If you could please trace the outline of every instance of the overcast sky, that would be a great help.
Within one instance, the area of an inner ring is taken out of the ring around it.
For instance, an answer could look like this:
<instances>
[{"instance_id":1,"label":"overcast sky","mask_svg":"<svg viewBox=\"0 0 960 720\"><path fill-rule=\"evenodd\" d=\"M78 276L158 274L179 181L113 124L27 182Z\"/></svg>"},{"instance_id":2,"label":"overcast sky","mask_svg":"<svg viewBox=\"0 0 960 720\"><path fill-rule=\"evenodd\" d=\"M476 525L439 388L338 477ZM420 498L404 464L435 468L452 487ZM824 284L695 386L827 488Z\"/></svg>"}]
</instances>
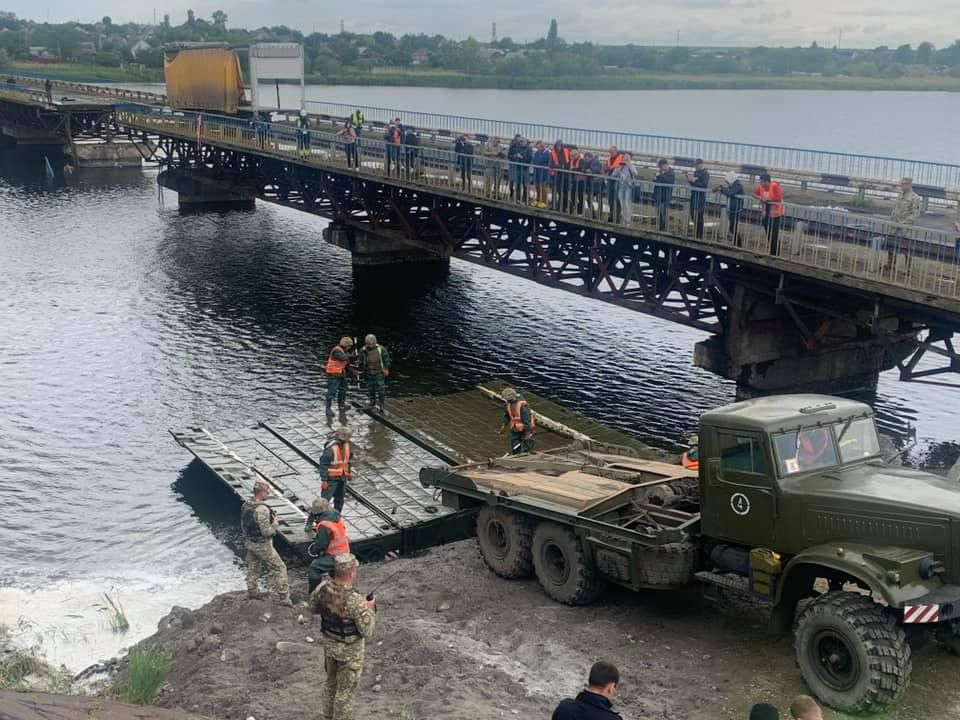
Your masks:
<instances>
[{"instance_id":1,"label":"overcast sky","mask_svg":"<svg viewBox=\"0 0 960 720\"><path fill-rule=\"evenodd\" d=\"M80 5L73 0L6 0L1 7L24 17L57 21L76 19L91 20L108 14L116 21L150 22L168 12L174 24L182 21L189 7L205 18L218 8L227 12L230 25L251 26L286 24L306 32L338 32L341 18L349 31L368 32L383 30L398 34L409 32L439 33L459 39L470 35L484 41L490 38L491 23L496 22L499 36L529 41L545 35L551 16L558 20L561 38L615 43L674 44L678 33L681 45L807 45L813 41L832 47L842 32L842 46L869 47L931 41L939 47L951 44L960 34L960 0L695 0L445 0L347 0L340 3L312 0L100 0Z\"/></svg>"}]
</instances>

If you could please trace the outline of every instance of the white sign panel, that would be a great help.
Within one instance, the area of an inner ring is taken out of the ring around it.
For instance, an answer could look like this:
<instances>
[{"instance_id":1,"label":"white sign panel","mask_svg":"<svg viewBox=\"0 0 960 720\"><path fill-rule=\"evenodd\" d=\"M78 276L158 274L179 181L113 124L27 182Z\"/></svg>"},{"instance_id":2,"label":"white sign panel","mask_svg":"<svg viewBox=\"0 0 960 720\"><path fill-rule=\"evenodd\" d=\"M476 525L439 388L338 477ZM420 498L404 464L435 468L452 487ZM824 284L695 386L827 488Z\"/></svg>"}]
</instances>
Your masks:
<instances>
[{"instance_id":1,"label":"white sign panel","mask_svg":"<svg viewBox=\"0 0 960 720\"><path fill-rule=\"evenodd\" d=\"M249 52L251 99L254 111L258 111L262 105L271 105L267 102L261 103L261 81L299 80L301 93L300 109L305 109L304 66L303 46L296 43L258 43L250 46ZM267 93L263 93L262 98L271 97Z\"/></svg>"}]
</instances>

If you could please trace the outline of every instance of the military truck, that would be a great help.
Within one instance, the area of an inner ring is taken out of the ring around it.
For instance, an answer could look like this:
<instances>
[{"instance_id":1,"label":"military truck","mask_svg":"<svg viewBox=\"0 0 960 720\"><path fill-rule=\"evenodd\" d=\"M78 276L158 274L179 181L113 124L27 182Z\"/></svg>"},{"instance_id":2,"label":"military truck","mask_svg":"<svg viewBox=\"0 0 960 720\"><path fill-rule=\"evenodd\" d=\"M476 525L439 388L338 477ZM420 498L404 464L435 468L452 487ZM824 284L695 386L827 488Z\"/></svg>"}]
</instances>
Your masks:
<instances>
[{"instance_id":1,"label":"military truck","mask_svg":"<svg viewBox=\"0 0 960 720\"><path fill-rule=\"evenodd\" d=\"M912 646L934 637L960 654L960 486L933 474L890 465L882 457L872 409L863 403L821 395L784 395L738 402L704 414L700 421L699 471L642 460L616 448L583 443L547 453L525 455L452 468L422 470L421 482L440 489L444 503L458 509L476 508L478 544L486 564L502 578L520 578L533 572L548 595L565 604L585 604L595 599L607 582L640 591L675 588L693 582L754 598L768 607L773 631L794 632L797 663L810 691L827 705L849 712L877 712L895 701L909 684Z\"/></svg>"}]
</instances>

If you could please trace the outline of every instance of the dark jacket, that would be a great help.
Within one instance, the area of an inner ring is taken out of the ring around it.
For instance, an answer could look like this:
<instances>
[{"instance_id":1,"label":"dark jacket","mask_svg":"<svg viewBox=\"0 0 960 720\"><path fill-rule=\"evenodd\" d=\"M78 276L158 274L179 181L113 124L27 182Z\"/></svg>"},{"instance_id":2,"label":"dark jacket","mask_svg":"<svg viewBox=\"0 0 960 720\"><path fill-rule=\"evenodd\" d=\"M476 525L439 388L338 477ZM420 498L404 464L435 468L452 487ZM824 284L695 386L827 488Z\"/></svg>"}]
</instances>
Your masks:
<instances>
[{"instance_id":1,"label":"dark jacket","mask_svg":"<svg viewBox=\"0 0 960 720\"><path fill-rule=\"evenodd\" d=\"M675 182L675 173L673 168L668 167L665 171L658 173L655 177L654 181L655 185L654 194L654 198L656 206L669 205L671 201Z\"/></svg>"},{"instance_id":2,"label":"dark jacket","mask_svg":"<svg viewBox=\"0 0 960 720\"><path fill-rule=\"evenodd\" d=\"M418 156L419 136L413 131L409 130L404 134L403 140L403 144L405 147L405 155L410 162Z\"/></svg>"},{"instance_id":3,"label":"dark jacket","mask_svg":"<svg viewBox=\"0 0 960 720\"><path fill-rule=\"evenodd\" d=\"M693 174L694 178L690 183L691 187L690 207L691 211L698 210L702 211L705 207L706 203L706 192L709 187L710 177L709 172L705 169L701 170L695 170Z\"/></svg>"},{"instance_id":4,"label":"dark jacket","mask_svg":"<svg viewBox=\"0 0 960 720\"><path fill-rule=\"evenodd\" d=\"M739 216L742 210L744 199L744 189L742 183L737 179L731 186L721 186L718 190L720 193L728 197L728 215L731 217Z\"/></svg>"},{"instance_id":5,"label":"dark jacket","mask_svg":"<svg viewBox=\"0 0 960 720\"><path fill-rule=\"evenodd\" d=\"M582 690L575 699L565 699L557 707L552 716L552 720L622 720L622 716L613 711L611 702L603 696L591 692L587 690Z\"/></svg>"},{"instance_id":6,"label":"dark jacket","mask_svg":"<svg viewBox=\"0 0 960 720\"><path fill-rule=\"evenodd\" d=\"M513 163L524 164L531 164L533 157L532 149L529 144L524 144L516 142L512 142L508 151L508 160Z\"/></svg>"},{"instance_id":7,"label":"dark jacket","mask_svg":"<svg viewBox=\"0 0 960 720\"><path fill-rule=\"evenodd\" d=\"M474 146L469 140L458 138L454 147L454 151L456 154L456 164L458 169L471 170L473 162Z\"/></svg>"}]
</instances>

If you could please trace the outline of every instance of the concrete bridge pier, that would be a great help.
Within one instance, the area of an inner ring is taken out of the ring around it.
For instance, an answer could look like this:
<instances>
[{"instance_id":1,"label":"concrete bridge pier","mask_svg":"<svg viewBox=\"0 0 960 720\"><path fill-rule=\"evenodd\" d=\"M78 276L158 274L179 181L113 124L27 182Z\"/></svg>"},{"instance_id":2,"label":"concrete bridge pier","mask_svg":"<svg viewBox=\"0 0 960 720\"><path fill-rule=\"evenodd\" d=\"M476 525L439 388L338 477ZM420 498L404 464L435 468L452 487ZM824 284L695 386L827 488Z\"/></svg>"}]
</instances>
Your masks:
<instances>
[{"instance_id":1,"label":"concrete bridge pier","mask_svg":"<svg viewBox=\"0 0 960 720\"><path fill-rule=\"evenodd\" d=\"M233 192L212 181L174 168L170 168L161 172L158 177L158 182L161 186L178 192L179 207L182 212L223 212L231 210L253 210L255 206L255 199L249 195Z\"/></svg>"},{"instance_id":2,"label":"concrete bridge pier","mask_svg":"<svg viewBox=\"0 0 960 720\"><path fill-rule=\"evenodd\" d=\"M414 245L403 235L397 231L387 230L372 231L332 221L323 231L323 236L326 241L336 246L351 252L354 269L402 265L406 269L415 267L429 270L433 269L442 270L449 266L449 256L427 245Z\"/></svg>"},{"instance_id":3,"label":"concrete bridge pier","mask_svg":"<svg viewBox=\"0 0 960 720\"><path fill-rule=\"evenodd\" d=\"M839 298L820 298L820 305L837 309L829 314L811 309L777 293L759 292L742 285L736 285L730 299L727 331L696 344L693 364L738 382L738 396L744 398L775 393L799 392L847 393L876 387L879 372L893 368L897 361L907 357L916 345L906 338L884 344L870 329L870 310L863 307L850 307L845 314ZM887 325L884 329L895 332L900 328L895 318L876 321Z\"/></svg>"}]
</instances>

